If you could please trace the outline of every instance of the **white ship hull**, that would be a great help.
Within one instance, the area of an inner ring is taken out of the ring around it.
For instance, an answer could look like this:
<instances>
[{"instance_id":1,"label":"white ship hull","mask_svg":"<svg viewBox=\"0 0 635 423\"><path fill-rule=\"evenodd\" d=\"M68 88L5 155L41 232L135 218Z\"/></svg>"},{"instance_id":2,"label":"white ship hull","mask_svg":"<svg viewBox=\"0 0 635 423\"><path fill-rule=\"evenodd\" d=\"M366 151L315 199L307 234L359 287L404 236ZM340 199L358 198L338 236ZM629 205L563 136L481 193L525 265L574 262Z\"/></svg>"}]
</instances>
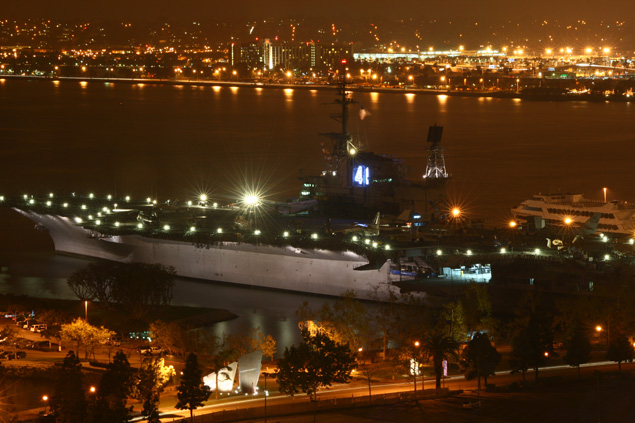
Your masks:
<instances>
[{"instance_id":1,"label":"white ship hull","mask_svg":"<svg viewBox=\"0 0 635 423\"><path fill-rule=\"evenodd\" d=\"M120 235L105 237L100 233L78 226L67 217L56 215L40 214L27 210L15 209L21 214L47 229L54 243L56 251L66 253L120 262L158 263L174 267L179 276L261 287L340 297L346 291L353 290L358 298L375 300L377 291L384 292L391 288L390 259L377 269L354 270L369 263L366 258L350 251L336 251L305 249L288 246L280 247L232 242L225 242L213 245L197 245L187 242L145 237L138 235Z\"/></svg>"}]
</instances>

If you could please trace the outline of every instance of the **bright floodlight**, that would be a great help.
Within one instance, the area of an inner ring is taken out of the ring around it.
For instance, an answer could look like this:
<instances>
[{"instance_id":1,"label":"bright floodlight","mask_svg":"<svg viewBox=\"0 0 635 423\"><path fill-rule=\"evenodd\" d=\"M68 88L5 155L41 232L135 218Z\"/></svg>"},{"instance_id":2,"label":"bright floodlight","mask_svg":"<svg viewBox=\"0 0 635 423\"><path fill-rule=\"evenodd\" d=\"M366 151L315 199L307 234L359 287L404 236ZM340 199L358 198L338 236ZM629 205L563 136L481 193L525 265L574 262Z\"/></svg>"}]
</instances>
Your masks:
<instances>
[{"instance_id":1,"label":"bright floodlight","mask_svg":"<svg viewBox=\"0 0 635 423\"><path fill-rule=\"evenodd\" d=\"M461 213L461 212L459 208L454 208L453 207L452 212L453 217L459 217Z\"/></svg>"},{"instance_id":2,"label":"bright floodlight","mask_svg":"<svg viewBox=\"0 0 635 423\"><path fill-rule=\"evenodd\" d=\"M170 230L170 226L166 224L166 225L163 226L163 229L166 231Z\"/></svg>"},{"instance_id":3,"label":"bright floodlight","mask_svg":"<svg viewBox=\"0 0 635 423\"><path fill-rule=\"evenodd\" d=\"M507 248L501 248L501 251L500 249L501 254L505 254L507 252L506 249Z\"/></svg>"},{"instance_id":4,"label":"bright floodlight","mask_svg":"<svg viewBox=\"0 0 635 423\"><path fill-rule=\"evenodd\" d=\"M196 227L195 226L191 226L189 230L190 232L194 232L196 231Z\"/></svg>"},{"instance_id":5,"label":"bright floodlight","mask_svg":"<svg viewBox=\"0 0 635 423\"><path fill-rule=\"evenodd\" d=\"M286 232L283 232L283 237L286 238L289 236L289 232L288 231L284 231Z\"/></svg>"},{"instance_id":6,"label":"bright floodlight","mask_svg":"<svg viewBox=\"0 0 635 423\"><path fill-rule=\"evenodd\" d=\"M249 194L244 197L244 203L248 206L256 206L260 203L260 199L257 195L253 194Z\"/></svg>"},{"instance_id":7,"label":"bright floodlight","mask_svg":"<svg viewBox=\"0 0 635 423\"><path fill-rule=\"evenodd\" d=\"M441 251L440 249L436 251L436 255L439 256L443 255L442 254L442 249Z\"/></svg>"},{"instance_id":8,"label":"bright floodlight","mask_svg":"<svg viewBox=\"0 0 635 423\"><path fill-rule=\"evenodd\" d=\"M605 254L604 256L604 260L606 261L610 260L610 256L609 254Z\"/></svg>"},{"instance_id":9,"label":"bright floodlight","mask_svg":"<svg viewBox=\"0 0 635 423\"><path fill-rule=\"evenodd\" d=\"M467 255L472 255L472 251L471 250L467 250Z\"/></svg>"},{"instance_id":10,"label":"bright floodlight","mask_svg":"<svg viewBox=\"0 0 635 423\"><path fill-rule=\"evenodd\" d=\"M206 202L208 199L207 195L205 193L201 193L203 194L200 194L199 198L201 202Z\"/></svg>"},{"instance_id":11,"label":"bright floodlight","mask_svg":"<svg viewBox=\"0 0 635 423\"><path fill-rule=\"evenodd\" d=\"M629 238L629 244L631 244L631 245L635 244L635 239L631 238L630 240Z\"/></svg>"},{"instance_id":12,"label":"bright floodlight","mask_svg":"<svg viewBox=\"0 0 635 423\"><path fill-rule=\"evenodd\" d=\"M217 231L215 231L219 234L223 233L223 229L221 228L217 228Z\"/></svg>"},{"instance_id":13,"label":"bright floodlight","mask_svg":"<svg viewBox=\"0 0 635 423\"><path fill-rule=\"evenodd\" d=\"M143 228L143 224L142 223L138 223L137 226L137 228L142 229Z\"/></svg>"},{"instance_id":14,"label":"bright floodlight","mask_svg":"<svg viewBox=\"0 0 635 423\"><path fill-rule=\"evenodd\" d=\"M125 199L126 202L129 202L130 200L130 196L126 196Z\"/></svg>"},{"instance_id":15,"label":"bright floodlight","mask_svg":"<svg viewBox=\"0 0 635 423\"><path fill-rule=\"evenodd\" d=\"M318 239L318 234L316 233L312 233L311 236L311 238L315 240Z\"/></svg>"},{"instance_id":16,"label":"bright floodlight","mask_svg":"<svg viewBox=\"0 0 635 423\"><path fill-rule=\"evenodd\" d=\"M115 224L115 227L119 227L120 226L120 222L116 221L118 222L115 222L114 226Z\"/></svg>"},{"instance_id":17,"label":"bright floodlight","mask_svg":"<svg viewBox=\"0 0 635 423\"><path fill-rule=\"evenodd\" d=\"M96 225L100 225L101 224L101 220L97 219L95 222Z\"/></svg>"},{"instance_id":18,"label":"bright floodlight","mask_svg":"<svg viewBox=\"0 0 635 423\"><path fill-rule=\"evenodd\" d=\"M46 205L50 207L52 203L51 201L47 201L46 204Z\"/></svg>"},{"instance_id":19,"label":"bright floodlight","mask_svg":"<svg viewBox=\"0 0 635 423\"><path fill-rule=\"evenodd\" d=\"M511 228L515 228L517 226L517 222L513 220L512 219L509 223L509 227Z\"/></svg>"},{"instance_id":20,"label":"bright floodlight","mask_svg":"<svg viewBox=\"0 0 635 423\"><path fill-rule=\"evenodd\" d=\"M391 248L389 244L386 244L385 246L385 250L390 250Z\"/></svg>"},{"instance_id":21,"label":"bright floodlight","mask_svg":"<svg viewBox=\"0 0 635 423\"><path fill-rule=\"evenodd\" d=\"M254 231L254 235L260 235L261 233L261 231L257 229Z\"/></svg>"},{"instance_id":22,"label":"bright floodlight","mask_svg":"<svg viewBox=\"0 0 635 423\"><path fill-rule=\"evenodd\" d=\"M536 248L534 252L535 252L536 255L540 254L540 249L538 248Z\"/></svg>"},{"instance_id":23,"label":"bright floodlight","mask_svg":"<svg viewBox=\"0 0 635 423\"><path fill-rule=\"evenodd\" d=\"M349 155L354 156L357 154L357 150L354 148L350 148L349 151Z\"/></svg>"},{"instance_id":24,"label":"bright floodlight","mask_svg":"<svg viewBox=\"0 0 635 423\"><path fill-rule=\"evenodd\" d=\"M358 237L357 236L353 236L352 239L353 242L357 242L358 241Z\"/></svg>"},{"instance_id":25,"label":"bright floodlight","mask_svg":"<svg viewBox=\"0 0 635 423\"><path fill-rule=\"evenodd\" d=\"M572 223L572 219L570 217L566 217L564 220L564 222L566 225L570 225Z\"/></svg>"},{"instance_id":26,"label":"bright floodlight","mask_svg":"<svg viewBox=\"0 0 635 423\"><path fill-rule=\"evenodd\" d=\"M82 219L80 217L76 217L75 220L76 223L80 224L82 223Z\"/></svg>"},{"instance_id":27,"label":"bright floodlight","mask_svg":"<svg viewBox=\"0 0 635 423\"><path fill-rule=\"evenodd\" d=\"M63 203L63 207L66 208L68 207L68 203Z\"/></svg>"},{"instance_id":28,"label":"bright floodlight","mask_svg":"<svg viewBox=\"0 0 635 423\"><path fill-rule=\"evenodd\" d=\"M86 208L86 205L81 205L81 209L84 210L86 210L87 206Z\"/></svg>"}]
</instances>

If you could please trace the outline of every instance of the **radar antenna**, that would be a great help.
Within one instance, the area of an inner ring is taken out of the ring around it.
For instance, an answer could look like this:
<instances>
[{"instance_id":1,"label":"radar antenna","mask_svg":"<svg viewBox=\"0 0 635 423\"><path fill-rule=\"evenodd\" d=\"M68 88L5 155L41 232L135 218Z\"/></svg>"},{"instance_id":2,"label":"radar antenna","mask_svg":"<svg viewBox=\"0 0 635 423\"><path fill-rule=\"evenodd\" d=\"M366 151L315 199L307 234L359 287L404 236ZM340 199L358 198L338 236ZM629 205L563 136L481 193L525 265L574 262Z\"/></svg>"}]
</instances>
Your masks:
<instances>
[{"instance_id":1,"label":"radar antenna","mask_svg":"<svg viewBox=\"0 0 635 423\"><path fill-rule=\"evenodd\" d=\"M423 177L426 179L445 179L449 178L445 165L444 150L440 145L443 131L443 127L435 125L429 127L427 142L433 143L428 150L428 156L426 168L426 171Z\"/></svg>"}]
</instances>

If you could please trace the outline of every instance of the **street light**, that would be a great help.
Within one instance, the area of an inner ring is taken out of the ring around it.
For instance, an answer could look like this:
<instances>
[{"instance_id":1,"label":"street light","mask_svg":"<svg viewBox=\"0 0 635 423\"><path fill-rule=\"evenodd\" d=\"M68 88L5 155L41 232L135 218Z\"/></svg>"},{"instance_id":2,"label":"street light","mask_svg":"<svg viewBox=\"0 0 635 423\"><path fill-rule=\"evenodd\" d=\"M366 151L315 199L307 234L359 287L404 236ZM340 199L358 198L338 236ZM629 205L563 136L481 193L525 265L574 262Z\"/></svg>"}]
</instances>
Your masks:
<instances>
[{"instance_id":1,"label":"street light","mask_svg":"<svg viewBox=\"0 0 635 423\"><path fill-rule=\"evenodd\" d=\"M86 300L84 301L85 305L84 303L85 307L85 321L88 322L87 315L87 309L88 301Z\"/></svg>"},{"instance_id":2,"label":"street light","mask_svg":"<svg viewBox=\"0 0 635 423\"><path fill-rule=\"evenodd\" d=\"M420 342L415 340L414 344L415 348L414 355L416 357L414 357L411 362L411 367L410 369L412 374L414 378L414 392L415 402L417 399L417 395L416 384L417 376L419 373L419 364L417 360L418 353L418 347L420 346Z\"/></svg>"},{"instance_id":3,"label":"street light","mask_svg":"<svg viewBox=\"0 0 635 423\"><path fill-rule=\"evenodd\" d=\"M264 380L264 414L265 414L264 418L264 422L266 423L267 421L267 398L268 394L267 387L267 377L272 375L274 375L266 372L263 372Z\"/></svg>"},{"instance_id":4,"label":"street light","mask_svg":"<svg viewBox=\"0 0 635 423\"><path fill-rule=\"evenodd\" d=\"M46 415L47 412L48 400L49 399L47 395L43 395L45 396L42 396L42 401L44 402L45 406L44 414Z\"/></svg>"}]
</instances>

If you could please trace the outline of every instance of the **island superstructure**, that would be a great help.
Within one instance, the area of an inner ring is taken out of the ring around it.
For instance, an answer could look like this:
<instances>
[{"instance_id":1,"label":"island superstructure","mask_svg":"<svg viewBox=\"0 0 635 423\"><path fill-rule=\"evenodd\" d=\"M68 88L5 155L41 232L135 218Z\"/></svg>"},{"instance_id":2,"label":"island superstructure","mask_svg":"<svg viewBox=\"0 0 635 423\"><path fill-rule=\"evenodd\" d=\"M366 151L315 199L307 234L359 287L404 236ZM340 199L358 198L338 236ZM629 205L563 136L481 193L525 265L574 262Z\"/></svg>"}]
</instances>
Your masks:
<instances>
[{"instance_id":1,"label":"island superstructure","mask_svg":"<svg viewBox=\"0 0 635 423\"><path fill-rule=\"evenodd\" d=\"M440 146L443 127L435 125L429 128L427 141L430 143L425 174L410 177L408 169L403 160L389 155L365 151L363 143L353 137L347 128L350 117L349 105L357 103L349 97L343 77L339 86L339 95L335 102L341 109L340 113L330 116L341 123L340 131L321 134L332 142L322 144L325 161L325 169L318 175L302 177L303 186L301 195L307 198L316 199L321 210L324 214L371 217L379 210L382 214L392 214L396 215L405 210L427 216L433 204L441 203L445 197L445 184L450 177L445 166L444 150ZM360 113L366 113L362 107Z\"/></svg>"}]
</instances>

